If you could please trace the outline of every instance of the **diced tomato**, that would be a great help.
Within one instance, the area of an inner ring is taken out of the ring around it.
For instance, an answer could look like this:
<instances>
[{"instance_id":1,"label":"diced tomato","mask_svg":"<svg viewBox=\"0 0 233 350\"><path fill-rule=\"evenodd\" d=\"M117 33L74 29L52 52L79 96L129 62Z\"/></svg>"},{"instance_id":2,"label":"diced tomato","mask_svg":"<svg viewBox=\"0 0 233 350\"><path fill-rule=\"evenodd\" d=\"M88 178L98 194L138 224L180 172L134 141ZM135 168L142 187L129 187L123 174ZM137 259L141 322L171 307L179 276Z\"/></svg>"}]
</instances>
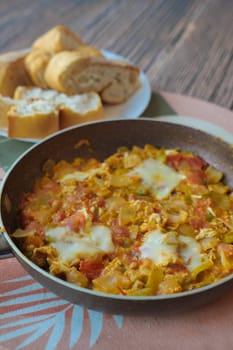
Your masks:
<instances>
[{"instance_id":1,"label":"diced tomato","mask_svg":"<svg viewBox=\"0 0 233 350\"><path fill-rule=\"evenodd\" d=\"M193 169L195 170L186 173L186 175L189 181L194 184L198 184L200 185L206 182L206 175L204 171L200 169Z\"/></svg>"},{"instance_id":2,"label":"diced tomato","mask_svg":"<svg viewBox=\"0 0 233 350\"><path fill-rule=\"evenodd\" d=\"M167 155L167 158L166 163L170 166L174 168L176 170L178 170L181 162L182 161L184 157L180 154L178 153L176 154L171 154Z\"/></svg>"},{"instance_id":3,"label":"diced tomato","mask_svg":"<svg viewBox=\"0 0 233 350\"><path fill-rule=\"evenodd\" d=\"M188 157L184 157L184 159L191 167L196 168L202 168L208 165L207 164L202 158L201 158L197 156L186 156Z\"/></svg>"},{"instance_id":4,"label":"diced tomato","mask_svg":"<svg viewBox=\"0 0 233 350\"><path fill-rule=\"evenodd\" d=\"M122 245L124 243L125 239L129 237L130 233L127 227L121 226L118 224L118 220L114 220L111 227L112 231L112 238L114 243L120 245Z\"/></svg>"},{"instance_id":5,"label":"diced tomato","mask_svg":"<svg viewBox=\"0 0 233 350\"><path fill-rule=\"evenodd\" d=\"M206 166L207 164L204 160L197 156L186 156L178 153L176 154L171 154L167 156L167 164L171 166L176 170L179 170L180 167L185 164L189 165L192 168L202 168Z\"/></svg>"},{"instance_id":6,"label":"diced tomato","mask_svg":"<svg viewBox=\"0 0 233 350\"><path fill-rule=\"evenodd\" d=\"M92 280L98 277L100 277L99 276L104 268L104 263L100 261L92 260L81 260L79 268L79 271L83 273L88 279Z\"/></svg>"},{"instance_id":7,"label":"diced tomato","mask_svg":"<svg viewBox=\"0 0 233 350\"><path fill-rule=\"evenodd\" d=\"M101 208L105 206L105 200L103 198L101 198L99 199L98 200L97 204L99 208L100 206Z\"/></svg>"},{"instance_id":8,"label":"diced tomato","mask_svg":"<svg viewBox=\"0 0 233 350\"><path fill-rule=\"evenodd\" d=\"M205 183L206 179L206 175L203 169L207 164L204 160L197 156L186 156L178 153L176 154L171 154L167 156L167 164L172 167L177 171L180 171L184 173L189 181L195 184L201 184Z\"/></svg>"},{"instance_id":9,"label":"diced tomato","mask_svg":"<svg viewBox=\"0 0 233 350\"><path fill-rule=\"evenodd\" d=\"M200 229L206 227L208 227L209 224L206 218L208 211L207 207L211 207L212 201L209 197L205 197L197 200L193 209L192 217L188 220L188 221L194 229Z\"/></svg>"},{"instance_id":10,"label":"diced tomato","mask_svg":"<svg viewBox=\"0 0 233 350\"><path fill-rule=\"evenodd\" d=\"M85 224L85 217L82 213L78 212L77 212L66 218L64 223L72 230L75 231L77 231L84 228Z\"/></svg>"},{"instance_id":11,"label":"diced tomato","mask_svg":"<svg viewBox=\"0 0 233 350\"><path fill-rule=\"evenodd\" d=\"M198 229L205 228L207 225L207 223L205 222L206 221L198 217L193 217L191 218L190 218L188 222L189 222L189 223L194 229Z\"/></svg>"}]
</instances>

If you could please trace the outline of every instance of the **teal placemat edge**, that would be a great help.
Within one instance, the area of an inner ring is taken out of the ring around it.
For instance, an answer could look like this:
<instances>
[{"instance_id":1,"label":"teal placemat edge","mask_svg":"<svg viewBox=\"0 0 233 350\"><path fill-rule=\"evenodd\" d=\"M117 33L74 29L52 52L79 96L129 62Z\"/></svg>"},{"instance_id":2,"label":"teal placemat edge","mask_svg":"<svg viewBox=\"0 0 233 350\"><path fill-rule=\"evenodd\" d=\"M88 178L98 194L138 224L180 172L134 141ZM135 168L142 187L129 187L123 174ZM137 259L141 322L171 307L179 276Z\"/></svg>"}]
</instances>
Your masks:
<instances>
[{"instance_id":1,"label":"teal placemat edge","mask_svg":"<svg viewBox=\"0 0 233 350\"><path fill-rule=\"evenodd\" d=\"M5 172L11 166L18 157L33 145L33 143L4 138L6 139L3 139L1 137L0 142L0 166Z\"/></svg>"},{"instance_id":2,"label":"teal placemat edge","mask_svg":"<svg viewBox=\"0 0 233 350\"><path fill-rule=\"evenodd\" d=\"M152 93L151 99L146 109L142 114L141 117L146 117L153 118L166 115L177 115L177 114L174 109L172 109L170 105L167 102L159 93L153 92Z\"/></svg>"}]
</instances>

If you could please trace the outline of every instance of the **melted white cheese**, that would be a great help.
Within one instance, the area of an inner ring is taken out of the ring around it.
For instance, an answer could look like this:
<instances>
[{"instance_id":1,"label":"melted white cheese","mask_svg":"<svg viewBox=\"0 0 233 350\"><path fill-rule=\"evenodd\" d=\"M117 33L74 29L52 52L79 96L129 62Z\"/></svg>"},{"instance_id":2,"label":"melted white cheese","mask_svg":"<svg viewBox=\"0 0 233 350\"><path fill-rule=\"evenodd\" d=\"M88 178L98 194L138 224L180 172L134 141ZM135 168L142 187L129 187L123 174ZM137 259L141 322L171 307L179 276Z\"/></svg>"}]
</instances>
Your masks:
<instances>
[{"instance_id":1,"label":"melted white cheese","mask_svg":"<svg viewBox=\"0 0 233 350\"><path fill-rule=\"evenodd\" d=\"M185 176L176 172L168 166L163 163L162 161L153 159L147 159L139 166L134 168L128 175L135 175L142 179L143 184L150 189L153 194L158 199L162 199L169 195L184 177Z\"/></svg>"},{"instance_id":2,"label":"melted white cheese","mask_svg":"<svg viewBox=\"0 0 233 350\"><path fill-rule=\"evenodd\" d=\"M141 256L143 258L147 258L151 259L154 263L160 265L165 266L170 263L176 263L181 258L188 269L191 273L199 272L204 269L208 264L208 260L205 255L201 253L201 246L194 238L186 236L179 236L178 238L174 232L163 233L159 230L155 230L146 234L144 241L140 248Z\"/></svg>"},{"instance_id":3,"label":"melted white cheese","mask_svg":"<svg viewBox=\"0 0 233 350\"><path fill-rule=\"evenodd\" d=\"M180 236L179 239L181 243L183 243L180 250L180 255L185 264L191 272L193 271L201 265L202 265L202 260L201 247L199 243L193 238L188 236Z\"/></svg>"},{"instance_id":4,"label":"melted white cheese","mask_svg":"<svg viewBox=\"0 0 233 350\"><path fill-rule=\"evenodd\" d=\"M107 253L111 253L114 249L114 247L111 236L111 232L109 228L105 226L101 225L93 226L91 232L87 234L82 236L70 231L67 227L59 227L48 229L46 233L46 237L52 247L54 247L57 251L61 260L65 262L69 262L77 258L86 258L95 256L101 254Z\"/></svg>"},{"instance_id":5,"label":"melted white cheese","mask_svg":"<svg viewBox=\"0 0 233 350\"><path fill-rule=\"evenodd\" d=\"M169 263L177 261L177 245L178 243L174 232L163 233L159 230L155 230L148 233L145 238L143 243L140 248L142 258L148 258L152 260L156 264L162 265L166 265Z\"/></svg>"},{"instance_id":6,"label":"melted white cheese","mask_svg":"<svg viewBox=\"0 0 233 350\"><path fill-rule=\"evenodd\" d=\"M73 180L82 182L83 181L89 177L94 175L98 173L98 174L102 174L104 171L104 165L100 166L102 167L99 167L87 170L88 171L75 171L75 172L64 175L60 180L60 182L64 182L68 180Z\"/></svg>"}]
</instances>

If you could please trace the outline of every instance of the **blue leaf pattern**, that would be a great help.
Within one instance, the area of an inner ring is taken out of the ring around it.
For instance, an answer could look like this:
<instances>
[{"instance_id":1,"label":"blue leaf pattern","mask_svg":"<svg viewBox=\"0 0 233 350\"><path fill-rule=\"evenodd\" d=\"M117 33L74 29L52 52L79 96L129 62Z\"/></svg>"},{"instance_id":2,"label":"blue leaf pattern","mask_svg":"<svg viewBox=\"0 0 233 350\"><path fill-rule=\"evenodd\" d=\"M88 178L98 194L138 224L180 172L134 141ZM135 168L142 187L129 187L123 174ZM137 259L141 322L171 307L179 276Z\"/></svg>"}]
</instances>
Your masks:
<instances>
[{"instance_id":1,"label":"blue leaf pattern","mask_svg":"<svg viewBox=\"0 0 233 350\"><path fill-rule=\"evenodd\" d=\"M77 305L74 305L71 318L70 337L70 348L72 349L74 346L78 341L81 335L83 327L83 324L84 312L82 307Z\"/></svg>"},{"instance_id":2,"label":"blue leaf pattern","mask_svg":"<svg viewBox=\"0 0 233 350\"><path fill-rule=\"evenodd\" d=\"M56 298L56 296L52 293L43 293L41 294L36 294L28 295L26 299L23 295L23 297L20 297L9 300L5 302L0 303L0 307L16 305L17 304L24 304L29 302L38 301L43 301L44 299L48 300Z\"/></svg>"},{"instance_id":3,"label":"blue leaf pattern","mask_svg":"<svg viewBox=\"0 0 233 350\"><path fill-rule=\"evenodd\" d=\"M11 283L20 282L28 280L31 280L32 279L30 275L26 275L28 276L24 276L17 278L13 278L15 279L8 280L2 283ZM38 283L33 283L36 284L41 287L42 286Z\"/></svg>"},{"instance_id":4,"label":"blue leaf pattern","mask_svg":"<svg viewBox=\"0 0 233 350\"><path fill-rule=\"evenodd\" d=\"M44 335L47 330L48 329L45 329L41 327L42 328L40 328L30 336L15 349L18 350L22 349L26 346L32 343L37 339L41 337L43 335Z\"/></svg>"},{"instance_id":5,"label":"blue leaf pattern","mask_svg":"<svg viewBox=\"0 0 233 350\"><path fill-rule=\"evenodd\" d=\"M66 301L61 299L54 294L45 290L39 283L32 283L31 276L25 276L3 282L6 283L17 283L29 281L28 285L11 290L9 292L0 294L0 298L9 297L0 303L0 307L20 306L15 310L10 310L4 313L0 311L0 319L4 320L4 324L0 326L1 333L0 338L0 342L4 342L23 335L27 337L17 346L16 350L20 350L29 345L33 348L33 343L49 331L49 337L46 345L45 350L55 350L60 342L67 326L69 330L69 336L67 350L73 349L78 342L83 332L84 314L84 308L78 305L74 305ZM89 342L90 349L96 343L103 329L104 319L104 314L100 312L92 310L87 310L89 319L91 332ZM120 315L112 315L118 329L121 328L123 323L123 317ZM37 312L43 312L43 314L31 316ZM55 308L60 307L59 311L52 310ZM67 317L68 310L72 315ZM29 303L35 304L28 306Z\"/></svg>"},{"instance_id":6,"label":"blue leaf pattern","mask_svg":"<svg viewBox=\"0 0 233 350\"><path fill-rule=\"evenodd\" d=\"M46 350L55 350L62 337L64 331L65 325L65 314L64 316L65 309L63 312L59 312L53 320L54 323L52 332L51 333L49 340L45 349Z\"/></svg>"},{"instance_id":7,"label":"blue leaf pattern","mask_svg":"<svg viewBox=\"0 0 233 350\"><path fill-rule=\"evenodd\" d=\"M27 286L25 287L19 288L8 292L6 293L1 294L1 297L14 295L21 294L25 293L29 291L29 287ZM41 285L37 283L32 284L34 285L30 285L30 292L33 291L37 290L41 290ZM10 282L12 282L11 280Z\"/></svg>"},{"instance_id":8,"label":"blue leaf pattern","mask_svg":"<svg viewBox=\"0 0 233 350\"><path fill-rule=\"evenodd\" d=\"M66 301L62 300L56 300L52 302L46 302L42 304L34 305L26 308L22 308L15 311L11 311L7 313L0 315L0 319L3 319L11 317L18 315L24 315L30 313L32 313L44 310L61 305L66 305L67 303Z\"/></svg>"},{"instance_id":9,"label":"blue leaf pattern","mask_svg":"<svg viewBox=\"0 0 233 350\"><path fill-rule=\"evenodd\" d=\"M120 328L121 328L123 324L123 316L119 315L113 315L113 317L119 329Z\"/></svg>"},{"instance_id":10,"label":"blue leaf pattern","mask_svg":"<svg viewBox=\"0 0 233 350\"><path fill-rule=\"evenodd\" d=\"M92 310L88 310L89 317L90 319L91 331L90 346L92 346L95 344L101 333L102 328L103 324L103 314L100 312Z\"/></svg>"},{"instance_id":11,"label":"blue leaf pattern","mask_svg":"<svg viewBox=\"0 0 233 350\"><path fill-rule=\"evenodd\" d=\"M40 322L42 320L46 319L50 317L49 315L43 315L41 316L36 316L25 318L12 322L6 323L1 326L0 325L0 329L11 328L18 326Z\"/></svg>"},{"instance_id":12,"label":"blue leaf pattern","mask_svg":"<svg viewBox=\"0 0 233 350\"><path fill-rule=\"evenodd\" d=\"M0 336L0 340L1 342L9 340L9 339L17 337L25 334L30 333L38 328L38 324L34 324L26 327L17 329L10 332L3 334L5 335ZM47 327L46 331L48 329Z\"/></svg>"}]
</instances>

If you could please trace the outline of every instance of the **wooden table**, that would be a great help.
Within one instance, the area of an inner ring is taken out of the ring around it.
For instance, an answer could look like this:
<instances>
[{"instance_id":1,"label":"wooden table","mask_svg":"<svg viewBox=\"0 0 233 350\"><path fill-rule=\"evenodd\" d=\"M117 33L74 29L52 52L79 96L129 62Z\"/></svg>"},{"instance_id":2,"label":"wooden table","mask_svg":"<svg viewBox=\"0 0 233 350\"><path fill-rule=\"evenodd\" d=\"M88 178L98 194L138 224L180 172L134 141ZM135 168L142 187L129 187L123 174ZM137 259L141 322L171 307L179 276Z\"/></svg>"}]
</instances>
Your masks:
<instances>
[{"instance_id":1,"label":"wooden table","mask_svg":"<svg viewBox=\"0 0 233 350\"><path fill-rule=\"evenodd\" d=\"M4 52L30 46L34 39L52 27L58 24L65 24L75 31L87 42L100 48L110 50L125 56L138 65L145 71L151 83L153 91L163 90L180 93L210 101L229 109L233 109L233 0L102 0L33 0L1 0L0 5L0 51Z\"/></svg>"}]
</instances>

